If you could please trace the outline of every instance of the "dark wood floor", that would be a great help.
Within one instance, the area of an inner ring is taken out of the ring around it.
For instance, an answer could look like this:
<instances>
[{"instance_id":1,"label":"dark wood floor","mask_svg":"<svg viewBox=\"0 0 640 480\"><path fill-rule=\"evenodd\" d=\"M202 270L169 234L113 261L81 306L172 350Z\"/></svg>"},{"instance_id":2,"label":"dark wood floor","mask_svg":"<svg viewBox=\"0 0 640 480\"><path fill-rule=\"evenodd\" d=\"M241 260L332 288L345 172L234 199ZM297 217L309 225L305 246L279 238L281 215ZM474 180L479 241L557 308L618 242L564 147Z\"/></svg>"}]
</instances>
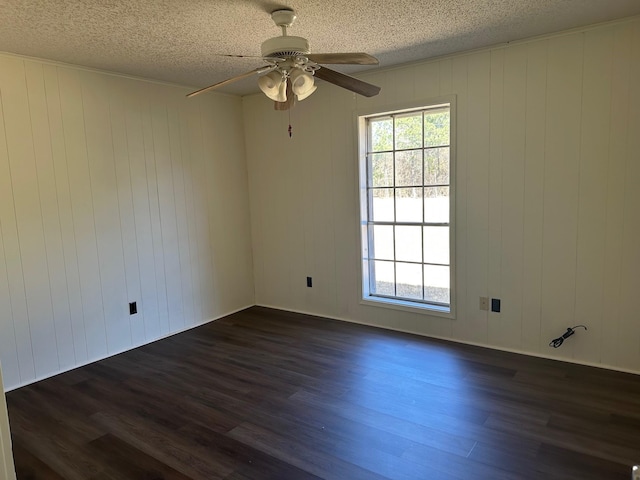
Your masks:
<instances>
[{"instance_id":1,"label":"dark wood floor","mask_svg":"<svg viewBox=\"0 0 640 480\"><path fill-rule=\"evenodd\" d=\"M255 307L210 324L9 393L7 397L18 479L226 479L230 480L387 479L629 479L631 464L640 461L640 378L636 376L439 341L313 317Z\"/></svg>"}]
</instances>

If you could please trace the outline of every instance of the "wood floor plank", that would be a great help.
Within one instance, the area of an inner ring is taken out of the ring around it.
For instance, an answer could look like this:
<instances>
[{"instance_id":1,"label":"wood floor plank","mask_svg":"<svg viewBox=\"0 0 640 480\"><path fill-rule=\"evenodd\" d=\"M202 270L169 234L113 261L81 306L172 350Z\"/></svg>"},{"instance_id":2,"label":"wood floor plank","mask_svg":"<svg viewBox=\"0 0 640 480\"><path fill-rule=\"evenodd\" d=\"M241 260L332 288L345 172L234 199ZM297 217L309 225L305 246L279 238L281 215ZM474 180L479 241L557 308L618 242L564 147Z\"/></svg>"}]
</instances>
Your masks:
<instances>
[{"instance_id":1,"label":"wood floor plank","mask_svg":"<svg viewBox=\"0 0 640 480\"><path fill-rule=\"evenodd\" d=\"M154 458L137 449L131 445L110 434L106 434L90 442L89 445L93 455L101 459L110 466L111 469L117 471L120 478L152 478L156 480L189 480L189 477L173 469L161 461Z\"/></svg>"},{"instance_id":2,"label":"wood floor plank","mask_svg":"<svg viewBox=\"0 0 640 480\"><path fill-rule=\"evenodd\" d=\"M212 458L204 449L193 444L183 437L174 433L175 431L152 425L145 420L133 416L104 413L97 413L93 417L96 422L109 430L112 435L129 444L149 456L162 461L169 467L182 473L191 478L197 478L217 480L221 479L233 472L226 459Z\"/></svg>"},{"instance_id":3,"label":"wood floor plank","mask_svg":"<svg viewBox=\"0 0 640 480\"><path fill-rule=\"evenodd\" d=\"M537 456L538 468L541 473L561 471L565 480L581 480L585 476L584 472L588 471L591 478L629 478L629 467L621 463L611 461L575 451L570 448L564 448L544 443Z\"/></svg>"},{"instance_id":4,"label":"wood floor plank","mask_svg":"<svg viewBox=\"0 0 640 480\"><path fill-rule=\"evenodd\" d=\"M226 454L237 464L233 472L227 476L224 480L265 480L269 479L276 480L319 480L317 476L296 467L254 448L231 437L212 430L200 424L194 424L184 425L180 430L180 434L207 448Z\"/></svg>"},{"instance_id":5,"label":"wood floor plank","mask_svg":"<svg viewBox=\"0 0 640 480\"><path fill-rule=\"evenodd\" d=\"M364 425L371 426L423 445L438 448L444 451L466 457L473 448L476 441L468 436L453 433L389 415L355 405L340 399L322 397L314 393L302 391L291 397L293 405L298 403L315 412L324 410L340 419L347 419Z\"/></svg>"},{"instance_id":6,"label":"wood floor plank","mask_svg":"<svg viewBox=\"0 0 640 480\"><path fill-rule=\"evenodd\" d=\"M231 437L301 469L307 471L324 479L381 480L389 477L383 476L318 450L309 444L288 438L277 433L251 424L245 423L235 428L229 433Z\"/></svg>"},{"instance_id":7,"label":"wood floor plank","mask_svg":"<svg viewBox=\"0 0 640 480\"><path fill-rule=\"evenodd\" d=\"M30 451L22 446L22 444L14 440L13 445L13 452L16 471L19 472L19 478L26 480L42 479L57 480L65 480L62 476L57 473L48 465Z\"/></svg>"},{"instance_id":8,"label":"wood floor plank","mask_svg":"<svg viewBox=\"0 0 640 480\"><path fill-rule=\"evenodd\" d=\"M638 376L426 338L263 307L253 307L214 322L8 393L7 400L19 479L125 480L129 479L258 480L390 480L447 480L473 478L492 480L629 479L631 466L640 460L640 380Z\"/></svg>"},{"instance_id":9,"label":"wood floor plank","mask_svg":"<svg viewBox=\"0 0 640 480\"><path fill-rule=\"evenodd\" d=\"M11 432L14 443L19 444L41 463L47 466L58 475L67 480L85 480L102 475L102 478L116 480L118 477L111 477L107 472L109 467L93 456L87 454L84 448L85 444L79 445L66 436L67 431L56 428L54 431L58 432L55 436L47 433L53 428L49 425L43 425L24 416L13 413L10 418ZM16 471L18 479L27 478L30 473L16 466ZM40 473L34 478L48 478L46 474Z\"/></svg>"}]
</instances>

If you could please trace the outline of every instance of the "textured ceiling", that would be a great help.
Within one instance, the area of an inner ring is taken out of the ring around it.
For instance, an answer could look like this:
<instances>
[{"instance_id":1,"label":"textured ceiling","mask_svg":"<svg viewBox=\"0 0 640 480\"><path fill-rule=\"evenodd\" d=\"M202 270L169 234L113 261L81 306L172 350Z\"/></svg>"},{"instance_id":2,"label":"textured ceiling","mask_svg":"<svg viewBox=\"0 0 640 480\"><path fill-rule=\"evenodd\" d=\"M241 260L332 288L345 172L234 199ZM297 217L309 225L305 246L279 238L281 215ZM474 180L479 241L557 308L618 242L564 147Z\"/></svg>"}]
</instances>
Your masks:
<instances>
[{"instance_id":1,"label":"textured ceiling","mask_svg":"<svg viewBox=\"0 0 640 480\"><path fill-rule=\"evenodd\" d=\"M382 67L399 64L633 15L640 14L640 0L435 0L423 1L401 0L286 0L279 2L256 0L0 0L0 50L137 76L193 86L205 86L253 69L263 63L260 59L219 57L214 54L259 55L261 41L281 34L268 14L278 8L294 8L299 18L288 33L308 38L313 53L363 51L378 57ZM254 77L222 88L227 93L244 94L258 91ZM335 68L344 72L355 72L354 67Z\"/></svg>"}]
</instances>

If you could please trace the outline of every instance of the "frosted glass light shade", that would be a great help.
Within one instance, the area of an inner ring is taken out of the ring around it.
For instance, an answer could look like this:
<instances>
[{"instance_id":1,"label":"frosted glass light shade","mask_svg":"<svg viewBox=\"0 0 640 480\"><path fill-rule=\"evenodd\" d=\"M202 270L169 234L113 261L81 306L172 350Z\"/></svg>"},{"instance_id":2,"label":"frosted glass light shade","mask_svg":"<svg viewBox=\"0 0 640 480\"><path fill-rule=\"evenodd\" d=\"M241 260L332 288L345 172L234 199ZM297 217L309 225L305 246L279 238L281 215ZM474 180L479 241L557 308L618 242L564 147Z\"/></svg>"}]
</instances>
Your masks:
<instances>
[{"instance_id":1,"label":"frosted glass light shade","mask_svg":"<svg viewBox=\"0 0 640 480\"><path fill-rule=\"evenodd\" d=\"M317 87L318 86L312 85L312 87L305 92L307 93L302 94L298 93L297 95L297 99L300 101L304 100L305 99L309 96L316 91Z\"/></svg>"},{"instance_id":2,"label":"frosted glass light shade","mask_svg":"<svg viewBox=\"0 0 640 480\"><path fill-rule=\"evenodd\" d=\"M303 100L313 93L317 88L314 84L314 79L312 75L299 69L295 69L290 73L290 77L292 84L292 90L297 96L297 100Z\"/></svg>"},{"instance_id":3,"label":"frosted glass light shade","mask_svg":"<svg viewBox=\"0 0 640 480\"><path fill-rule=\"evenodd\" d=\"M268 74L260 77L258 80L259 87L266 96L275 101L282 102L286 102L286 79L283 79L282 74L277 71L273 71Z\"/></svg>"}]
</instances>

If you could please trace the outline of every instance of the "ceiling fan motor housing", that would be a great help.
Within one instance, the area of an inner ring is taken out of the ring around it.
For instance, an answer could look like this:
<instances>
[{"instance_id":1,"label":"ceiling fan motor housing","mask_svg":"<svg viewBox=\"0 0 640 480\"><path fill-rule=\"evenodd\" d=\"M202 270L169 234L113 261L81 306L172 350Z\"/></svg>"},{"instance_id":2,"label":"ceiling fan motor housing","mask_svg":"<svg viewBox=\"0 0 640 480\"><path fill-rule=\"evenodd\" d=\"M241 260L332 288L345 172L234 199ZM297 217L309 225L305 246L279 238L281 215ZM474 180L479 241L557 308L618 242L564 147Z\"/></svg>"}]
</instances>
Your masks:
<instances>
[{"instance_id":1,"label":"ceiling fan motor housing","mask_svg":"<svg viewBox=\"0 0 640 480\"><path fill-rule=\"evenodd\" d=\"M261 46L261 53L263 57L277 57L284 58L299 55L305 55L310 53L309 44L306 38L294 36L282 36L271 38L263 42Z\"/></svg>"}]
</instances>

